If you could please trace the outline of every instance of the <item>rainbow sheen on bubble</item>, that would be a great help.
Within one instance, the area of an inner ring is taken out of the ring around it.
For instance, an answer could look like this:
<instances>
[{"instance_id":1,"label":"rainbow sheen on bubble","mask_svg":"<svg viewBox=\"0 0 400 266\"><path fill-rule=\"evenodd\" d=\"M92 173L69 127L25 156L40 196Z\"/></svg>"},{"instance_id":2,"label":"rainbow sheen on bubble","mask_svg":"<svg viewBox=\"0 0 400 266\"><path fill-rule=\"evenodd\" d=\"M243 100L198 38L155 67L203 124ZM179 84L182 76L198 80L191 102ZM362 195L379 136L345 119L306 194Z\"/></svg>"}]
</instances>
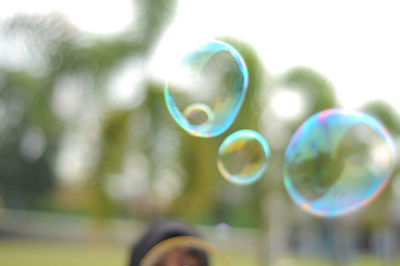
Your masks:
<instances>
[{"instance_id":1,"label":"rainbow sheen on bubble","mask_svg":"<svg viewBox=\"0 0 400 266\"><path fill-rule=\"evenodd\" d=\"M212 121L213 119L213 112L208 106L203 104L196 103L186 107L183 113L184 116L188 122L192 125L201 125L207 122L208 121Z\"/></svg>"},{"instance_id":2,"label":"rainbow sheen on bubble","mask_svg":"<svg viewBox=\"0 0 400 266\"><path fill-rule=\"evenodd\" d=\"M161 265L194 266L230 266L229 262L219 250L209 243L199 238L188 236L183 236L179 237L174 237L163 241L152 248L146 255L141 262L140 266L157 266Z\"/></svg>"},{"instance_id":3,"label":"rainbow sheen on bubble","mask_svg":"<svg viewBox=\"0 0 400 266\"><path fill-rule=\"evenodd\" d=\"M306 120L295 132L286 150L283 172L284 178L284 184L292 200L304 210L317 216L329 217L342 215L356 210L365 206L378 196L388 183L395 164L395 150L393 142L386 128L376 119L370 115L361 112L342 109L328 109L315 114Z\"/></svg>"},{"instance_id":4,"label":"rainbow sheen on bubble","mask_svg":"<svg viewBox=\"0 0 400 266\"><path fill-rule=\"evenodd\" d=\"M270 155L270 150L267 142L258 132L251 130L240 130L228 136L219 147L217 165L220 172L223 177L230 182L240 185L246 185L251 184L259 180L262 176L267 168Z\"/></svg>"},{"instance_id":5,"label":"rainbow sheen on bubble","mask_svg":"<svg viewBox=\"0 0 400 266\"><path fill-rule=\"evenodd\" d=\"M164 93L166 104L170 113L176 122L186 131L192 135L202 137L212 137L221 134L227 130L233 122L237 115L244 99L248 84L248 71L245 62L239 52L230 45L224 42L215 40L199 46L185 54L180 60L177 67L173 67L166 82Z\"/></svg>"}]
</instances>

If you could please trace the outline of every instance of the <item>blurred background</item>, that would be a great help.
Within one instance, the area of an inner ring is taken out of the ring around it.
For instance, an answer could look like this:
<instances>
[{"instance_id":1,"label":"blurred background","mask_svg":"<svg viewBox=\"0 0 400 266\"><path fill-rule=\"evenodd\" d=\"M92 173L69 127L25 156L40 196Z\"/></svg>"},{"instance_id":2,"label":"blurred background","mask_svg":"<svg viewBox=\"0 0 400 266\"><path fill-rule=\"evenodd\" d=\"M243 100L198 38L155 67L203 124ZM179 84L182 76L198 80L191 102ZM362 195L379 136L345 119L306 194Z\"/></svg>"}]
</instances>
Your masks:
<instances>
[{"instance_id":1,"label":"blurred background","mask_svg":"<svg viewBox=\"0 0 400 266\"><path fill-rule=\"evenodd\" d=\"M332 107L346 107L365 111L375 116L388 128L398 148L400 134L398 97L400 60L399 18L395 3L387 1L336 1L328 4L317 1L217 1L138 0L101 1L16 1L0 5L0 265L126 265L130 247L148 222L160 217L174 217L193 224L236 265L400 265L400 178L398 165L387 188L373 203L356 213L334 219L321 219L302 212L288 197L282 182L282 167L284 151L293 133L304 120L315 112ZM164 104L162 70L169 64L165 56L180 50L182 43L213 38L223 40L234 46L244 57L250 74L247 95L237 118L229 130L217 138L203 139L188 136L173 120ZM257 130L269 141L272 157L264 177L254 185L240 187L229 183L219 175L216 164L218 146L229 133L245 128Z\"/></svg>"}]
</instances>

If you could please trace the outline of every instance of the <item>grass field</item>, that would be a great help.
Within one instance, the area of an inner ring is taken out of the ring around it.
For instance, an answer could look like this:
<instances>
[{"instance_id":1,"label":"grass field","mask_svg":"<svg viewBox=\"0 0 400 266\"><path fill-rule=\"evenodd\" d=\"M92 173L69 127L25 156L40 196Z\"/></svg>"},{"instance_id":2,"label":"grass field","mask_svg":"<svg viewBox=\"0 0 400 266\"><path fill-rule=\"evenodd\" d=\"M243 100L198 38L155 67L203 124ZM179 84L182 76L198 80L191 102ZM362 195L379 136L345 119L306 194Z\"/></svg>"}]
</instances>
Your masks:
<instances>
[{"instance_id":1,"label":"grass field","mask_svg":"<svg viewBox=\"0 0 400 266\"><path fill-rule=\"evenodd\" d=\"M46 241L18 240L6 240L0 242L0 266L7 266L88 266L92 265L97 266L123 266L127 265L129 256L129 247L121 245L114 245L87 243L50 242ZM233 266L248 266L255 265L255 259L248 255L236 253L225 255Z\"/></svg>"},{"instance_id":2,"label":"grass field","mask_svg":"<svg viewBox=\"0 0 400 266\"><path fill-rule=\"evenodd\" d=\"M123 266L127 265L129 254L129 247L121 245L113 245L89 243L75 243L22 240L4 240L0 242L0 266L92 266ZM334 265L333 262L294 258L291 258L283 258L272 265L275 266L323 266ZM229 260L232 266L245 266L260 265L254 256L236 252L232 253L224 253ZM349 264L352 266L377 266L384 265L380 262L367 257L363 257ZM400 265L400 261L395 262L387 265Z\"/></svg>"},{"instance_id":3,"label":"grass field","mask_svg":"<svg viewBox=\"0 0 400 266\"><path fill-rule=\"evenodd\" d=\"M84 265L88 266L93 265L100 266L127 265L128 251L128 247L120 246L91 244L82 244L58 242L40 242L11 240L13 241L0 241L0 265L5 266L24 266L28 265L35 266L77 266Z\"/></svg>"}]
</instances>

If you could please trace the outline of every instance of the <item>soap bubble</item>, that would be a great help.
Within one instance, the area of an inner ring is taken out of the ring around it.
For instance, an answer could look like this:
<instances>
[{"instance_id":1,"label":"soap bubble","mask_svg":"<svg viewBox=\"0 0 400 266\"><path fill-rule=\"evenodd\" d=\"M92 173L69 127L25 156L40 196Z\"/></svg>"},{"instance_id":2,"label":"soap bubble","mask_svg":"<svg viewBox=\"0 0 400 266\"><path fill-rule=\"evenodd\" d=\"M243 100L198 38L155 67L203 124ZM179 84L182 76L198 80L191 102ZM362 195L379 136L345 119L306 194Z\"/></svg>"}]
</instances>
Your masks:
<instances>
[{"instance_id":1,"label":"soap bubble","mask_svg":"<svg viewBox=\"0 0 400 266\"><path fill-rule=\"evenodd\" d=\"M360 112L341 109L328 109L315 114L306 120L297 130L293 136L286 150L283 173L284 177L284 184L292 200L304 210L318 216L337 216L351 212L365 206L380 194L389 181L395 162L395 153L394 144L387 130L380 122L370 115Z\"/></svg>"},{"instance_id":2,"label":"soap bubble","mask_svg":"<svg viewBox=\"0 0 400 266\"><path fill-rule=\"evenodd\" d=\"M220 41L210 41L183 55L176 68L171 62L171 65L164 91L166 104L174 120L186 131L192 135L202 137L212 137L221 134L228 129L234 120L242 104L247 89L248 81L248 72L244 60L237 50L227 43Z\"/></svg>"},{"instance_id":3,"label":"soap bubble","mask_svg":"<svg viewBox=\"0 0 400 266\"><path fill-rule=\"evenodd\" d=\"M222 253L221 253L211 244L199 238L188 236L183 236L181 237L176 237L170 238L158 244L149 251L141 262L141 266L173 265L192 266L204 266L208 265L213 266L229 266L229 263Z\"/></svg>"},{"instance_id":4,"label":"soap bubble","mask_svg":"<svg viewBox=\"0 0 400 266\"><path fill-rule=\"evenodd\" d=\"M220 172L223 177L234 184L245 185L253 183L260 179L267 167L270 154L269 146L265 139L257 132L250 130L240 130L228 136L219 147L217 165Z\"/></svg>"},{"instance_id":5,"label":"soap bubble","mask_svg":"<svg viewBox=\"0 0 400 266\"><path fill-rule=\"evenodd\" d=\"M192 104L185 108L183 114L187 121L192 125L200 125L213 120L213 111L206 105L198 103L196 104Z\"/></svg>"}]
</instances>

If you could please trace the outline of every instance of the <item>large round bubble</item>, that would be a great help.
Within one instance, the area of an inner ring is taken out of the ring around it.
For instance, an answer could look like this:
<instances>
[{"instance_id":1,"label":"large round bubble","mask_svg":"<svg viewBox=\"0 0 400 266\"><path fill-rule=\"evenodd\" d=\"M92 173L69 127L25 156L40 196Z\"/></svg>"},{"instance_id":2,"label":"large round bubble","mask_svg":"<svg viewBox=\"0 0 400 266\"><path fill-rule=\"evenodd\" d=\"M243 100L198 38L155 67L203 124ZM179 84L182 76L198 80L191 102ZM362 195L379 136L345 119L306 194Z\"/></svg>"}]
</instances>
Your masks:
<instances>
[{"instance_id":1,"label":"large round bubble","mask_svg":"<svg viewBox=\"0 0 400 266\"><path fill-rule=\"evenodd\" d=\"M222 176L227 180L235 184L242 185L247 185L255 182L261 178L267 167L270 153L269 145L263 137L257 132L250 130L240 130L228 136L219 147L217 165Z\"/></svg>"},{"instance_id":2,"label":"large round bubble","mask_svg":"<svg viewBox=\"0 0 400 266\"><path fill-rule=\"evenodd\" d=\"M175 67L171 64L172 69L166 82L164 94L167 107L175 121L186 131L192 135L202 137L212 137L220 134L227 130L234 120L241 107L246 91L248 83L248 72L244 60L237 50L227 43L220 41L211 41L200 46L187 53L181 58L177 67Z\"/></svg>"},{"instance_id":3,"label":"large round bubble","mask_svg":"<svg viewBox=\"0 0 400 266\"><path fill-rule=\"evenodd\" d=\"M395 155L394 144L387 130L380 122L370 115L361 112L342 109L328 109L315 114L306 120L297 130L293 136L285 152L284 173L284 184L292 200L304 210L318 216L336 216L351 212L365 206L380 194L389 181L395 162Z\"/></svg>"},{"instance_id":4,"label":"large round bubble","mask_svg":"<svg viewBox=\"0 0 400 266\"><path fill-rule=\"evenodd\" d=\"M175 265L180 266L228 266L230 265L227 259L211 244L199 238L187 236L178 237L170 238L158 244L149 251L141 262L141 266Z\"/></svg>"}]
</instances>

